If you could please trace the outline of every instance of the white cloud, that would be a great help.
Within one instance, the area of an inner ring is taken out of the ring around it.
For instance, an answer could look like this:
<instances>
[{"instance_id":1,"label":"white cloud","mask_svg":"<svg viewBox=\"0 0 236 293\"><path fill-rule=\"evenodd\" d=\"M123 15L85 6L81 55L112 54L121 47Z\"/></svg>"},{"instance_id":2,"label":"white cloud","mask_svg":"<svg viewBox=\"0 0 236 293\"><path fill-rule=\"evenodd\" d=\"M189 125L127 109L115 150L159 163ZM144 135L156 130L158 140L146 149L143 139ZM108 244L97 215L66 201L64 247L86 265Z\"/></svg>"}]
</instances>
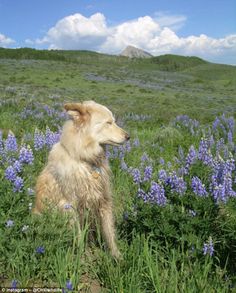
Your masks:
<instances>
[{"instance_id":1,"label":"white cloud","mask_svg":"<svg viewBox=\"0 0 236 293\"><path fill-rule=\"evenodd\" d=\"M0 47L7 47L12 44L16 42L12 39L8 37L3 34L0 33Z\"/></svg>"},{"instance_id":2,"label":"white cloud","mask_svg":"<svg viewBox=\"0 0 236 293\"><path fill-rule=\"evenodd\" d=\"M79 13L72 15L68 16L58 21L55 26L48 31L46 36L42 39L35 40L38 45L45 44L49 44L49 48L70 49L81 49L98 50L101 44L106 40L108 33L108 29L106 25L106 21L104 15L100 13L97 13L88 18L85 17Z\"/></svg>"},{"instance_id":3,"label":"white cloud","mask_svg":"<svg viewBox=\"0 0 236 293\"><path fill-rule=\"evenodd\" d=\"M116 54L120 52L128 45L136 46L150 52L154 55L173 53L187 55L195 55L211 60L219 56L222 60L224 56L236 54L236 34L217 39L208 36L204 34L197 36L192 35L185 37L178 36L176 30L182 26L186 20L186 16L173 16L162 13L157 14L153 17L147 16L142 17L121 23L115 26L108 26L104 15L100 13L96 13L88 18L78 13L66 17L58 21L55 26L48 31L44 38L36 40L35 43L40 46L45 45L49 48L68 49L82 49L93 50L107 53ZM236 60L231 62L236 63Z\"/></svg>"},{"instance_id":4,"label":"white cloud","mask_svg":"<svg viewBox=\"0 0 236 293\"><path fill-rule=\"evenodd\" d=\"M169 13L163 12L159 12L155 13L155 19L159 24L162 27L167 27L171 29L172 30L176 31L183 27L187 19L186 16L182 15L170 15Z\"/></svg>"},{"instance_id":5,"label":"white cloud","mask_svg":"<svg viewBox=\"0 0 236 293\"><path fill-rule=\"evenodd\" d=\"M162 31L160 25L149 16L145 16L132 21L125 22L109 29L109 33L105 42L101 46L101 50L107 52L116 53L120 51L128 45L133 45L141 48L145 48L150 41L158 34Z\"/></svg>"}]
</instances>

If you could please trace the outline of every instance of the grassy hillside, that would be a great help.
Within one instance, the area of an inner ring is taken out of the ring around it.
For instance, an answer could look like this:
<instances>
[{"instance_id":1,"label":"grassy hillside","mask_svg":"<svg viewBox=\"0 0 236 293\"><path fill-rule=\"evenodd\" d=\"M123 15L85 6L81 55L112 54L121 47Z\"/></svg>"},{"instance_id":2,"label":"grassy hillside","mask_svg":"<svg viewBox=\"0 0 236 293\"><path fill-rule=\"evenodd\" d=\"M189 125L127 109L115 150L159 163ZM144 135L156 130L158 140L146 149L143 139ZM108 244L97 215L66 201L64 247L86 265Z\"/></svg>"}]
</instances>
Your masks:
<instances>
[{"instance_id":1,"label":"grassy hillside","mask_svg":"<svg viewBox=\"0 0 236 293\"><path fill-rule=\"evenodd\" d=\"M0 286L19 287L43 286L48 287L60 287L67 291L94 292L126 293L157 292L185 293L198 292L233 292L236 282L235 268L236 256L236 180L235 167L236 151L235 147L236 89L236 67L210 63L195 57L168 55L145 59L132 59L86 51L50 51L25 49L0 49L0 222ZM34 190L36 179L46 162L49 151L60 135L60 130L66 118L63 108L64 103L70 101L82 101L91 99L105 105L114 112L117 122L131 134L131 142L120 148L109 148L107 152L112 169L114 208L119 246L123 256L122 260L116 261L111 258L99 234L95 243L87 243L87 229L78 238L76 229L68 229L69 218L48 210L41 218L31 216L31 211L35 198Z\"/></svg>"},{"instance_id":2,"label":"grassy hillside","mask_svg":"<svg viewBox=\"0 0 236 293\"><path fill-rule=\"evenodd\" d=\"M150 60L136 59L107 55L84 51L52 51L28 49L0 49L0 66L1 70L0 79L3 88L7 86L19 88L26 87L37 95L35 87L46 94L55 93L63 94L62 100L73 99L94 99L98 101L108 103L112 106L115 105L115 111L128 113L133 112L152 116L153 121L168 122L178 114L187 114L194 118L199 118L205 121L213 120L216 114L221 114L225 112L235 113L236 67L209 63L205 62L194 57L166 56L154 57L169 61L167 67L174 62L182 65L180 71L166 71L163 64L156 64Z\"/></svg>"},{"instance_id":3,"label":"grassy hillside","mask_svg":"<svg viewBox=\"0 0 236 293\"><path fill-rule=\"evenodd\" d=\"M180 71L185 69L190 68L201 65L206 64L207 62L197 57L187 57L175 55L174 55L169 54L160 56L156 57L153 57L151 61L152 62L160 66L161 69L168 71Z\"/></svg>"}]
</instances>

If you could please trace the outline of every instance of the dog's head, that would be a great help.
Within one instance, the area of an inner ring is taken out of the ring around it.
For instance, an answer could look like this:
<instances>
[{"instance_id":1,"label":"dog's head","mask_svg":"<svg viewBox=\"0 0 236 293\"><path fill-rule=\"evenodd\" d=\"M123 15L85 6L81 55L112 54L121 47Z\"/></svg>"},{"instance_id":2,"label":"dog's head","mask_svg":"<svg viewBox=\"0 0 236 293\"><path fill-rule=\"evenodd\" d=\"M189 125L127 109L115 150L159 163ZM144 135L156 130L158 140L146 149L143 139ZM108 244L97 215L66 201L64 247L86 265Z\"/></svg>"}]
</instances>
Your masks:
<instances>
[{"instance_id":1,"label":"dog's head","mask_svg":"<svg viewBox=\"0 0 236 293\"><path fill-rule=\"evenodd\" d=\"M101 145L119 145L123 143L130 138L127 132L126 132L116 124L114 117L110 110L104 106L94 102L95 101L87 101L82 103L67 103L64 107L71 118L72 118L75 125L79 131L83 131L95 142Z\"/></svg>"}]
</instances>

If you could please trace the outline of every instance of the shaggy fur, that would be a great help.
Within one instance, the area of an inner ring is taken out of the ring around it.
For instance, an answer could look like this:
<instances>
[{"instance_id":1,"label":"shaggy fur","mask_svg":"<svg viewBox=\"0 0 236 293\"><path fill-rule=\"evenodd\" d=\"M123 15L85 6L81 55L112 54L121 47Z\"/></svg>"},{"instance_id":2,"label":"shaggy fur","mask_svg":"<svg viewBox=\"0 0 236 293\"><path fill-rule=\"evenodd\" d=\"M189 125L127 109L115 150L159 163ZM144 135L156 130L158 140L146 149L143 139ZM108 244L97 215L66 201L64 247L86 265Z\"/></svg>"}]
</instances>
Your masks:
<instances>
[{"instance_id":1,"label":"shaggy fur","mask_svg":"<svg viewBox=\"0 0 236 293\"><path fill-rule=\"evenodd\" d=\"M36 200L34 213L41 213L48 204L52 205L62 211L71 211L77 219L79 215L80 226L83 222L85 209L91 211L91 214L96 217L101 226L103 235L111 252L114 257L118 258L120 253L116 245L114 223L112 209L112 200L110 184L110 169L105 154L104 146L108 144L111 145L120 145L130 138L127 133L116 125L115 120L111 112L105 107L92 101L80 103L71 103L64 106L71 119L64 124L60 142L54 145L49 155L48 162L46 166L38 178L36 186ZM65 209L66 205L72 208Z\"/></svg>"}]
</instances>

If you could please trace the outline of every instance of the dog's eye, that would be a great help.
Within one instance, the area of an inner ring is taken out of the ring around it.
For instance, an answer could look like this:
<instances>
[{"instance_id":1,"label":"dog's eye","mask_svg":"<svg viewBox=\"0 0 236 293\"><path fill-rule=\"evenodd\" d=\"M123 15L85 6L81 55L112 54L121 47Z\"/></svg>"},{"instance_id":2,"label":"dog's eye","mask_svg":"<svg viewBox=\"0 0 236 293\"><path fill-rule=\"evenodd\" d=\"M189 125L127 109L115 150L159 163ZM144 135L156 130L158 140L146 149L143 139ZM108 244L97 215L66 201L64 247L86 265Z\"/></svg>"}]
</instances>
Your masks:
<instances>
[{"instance_id":1,"label":"dog's eye","mask_svg":"<svg viewBox=\"0 0 236 293\"><path fill-rule=\"evenodd\" d=\"M110 125L112 124L112 121L107 121L106 123Z\"/></svg>"}]
</instances>

